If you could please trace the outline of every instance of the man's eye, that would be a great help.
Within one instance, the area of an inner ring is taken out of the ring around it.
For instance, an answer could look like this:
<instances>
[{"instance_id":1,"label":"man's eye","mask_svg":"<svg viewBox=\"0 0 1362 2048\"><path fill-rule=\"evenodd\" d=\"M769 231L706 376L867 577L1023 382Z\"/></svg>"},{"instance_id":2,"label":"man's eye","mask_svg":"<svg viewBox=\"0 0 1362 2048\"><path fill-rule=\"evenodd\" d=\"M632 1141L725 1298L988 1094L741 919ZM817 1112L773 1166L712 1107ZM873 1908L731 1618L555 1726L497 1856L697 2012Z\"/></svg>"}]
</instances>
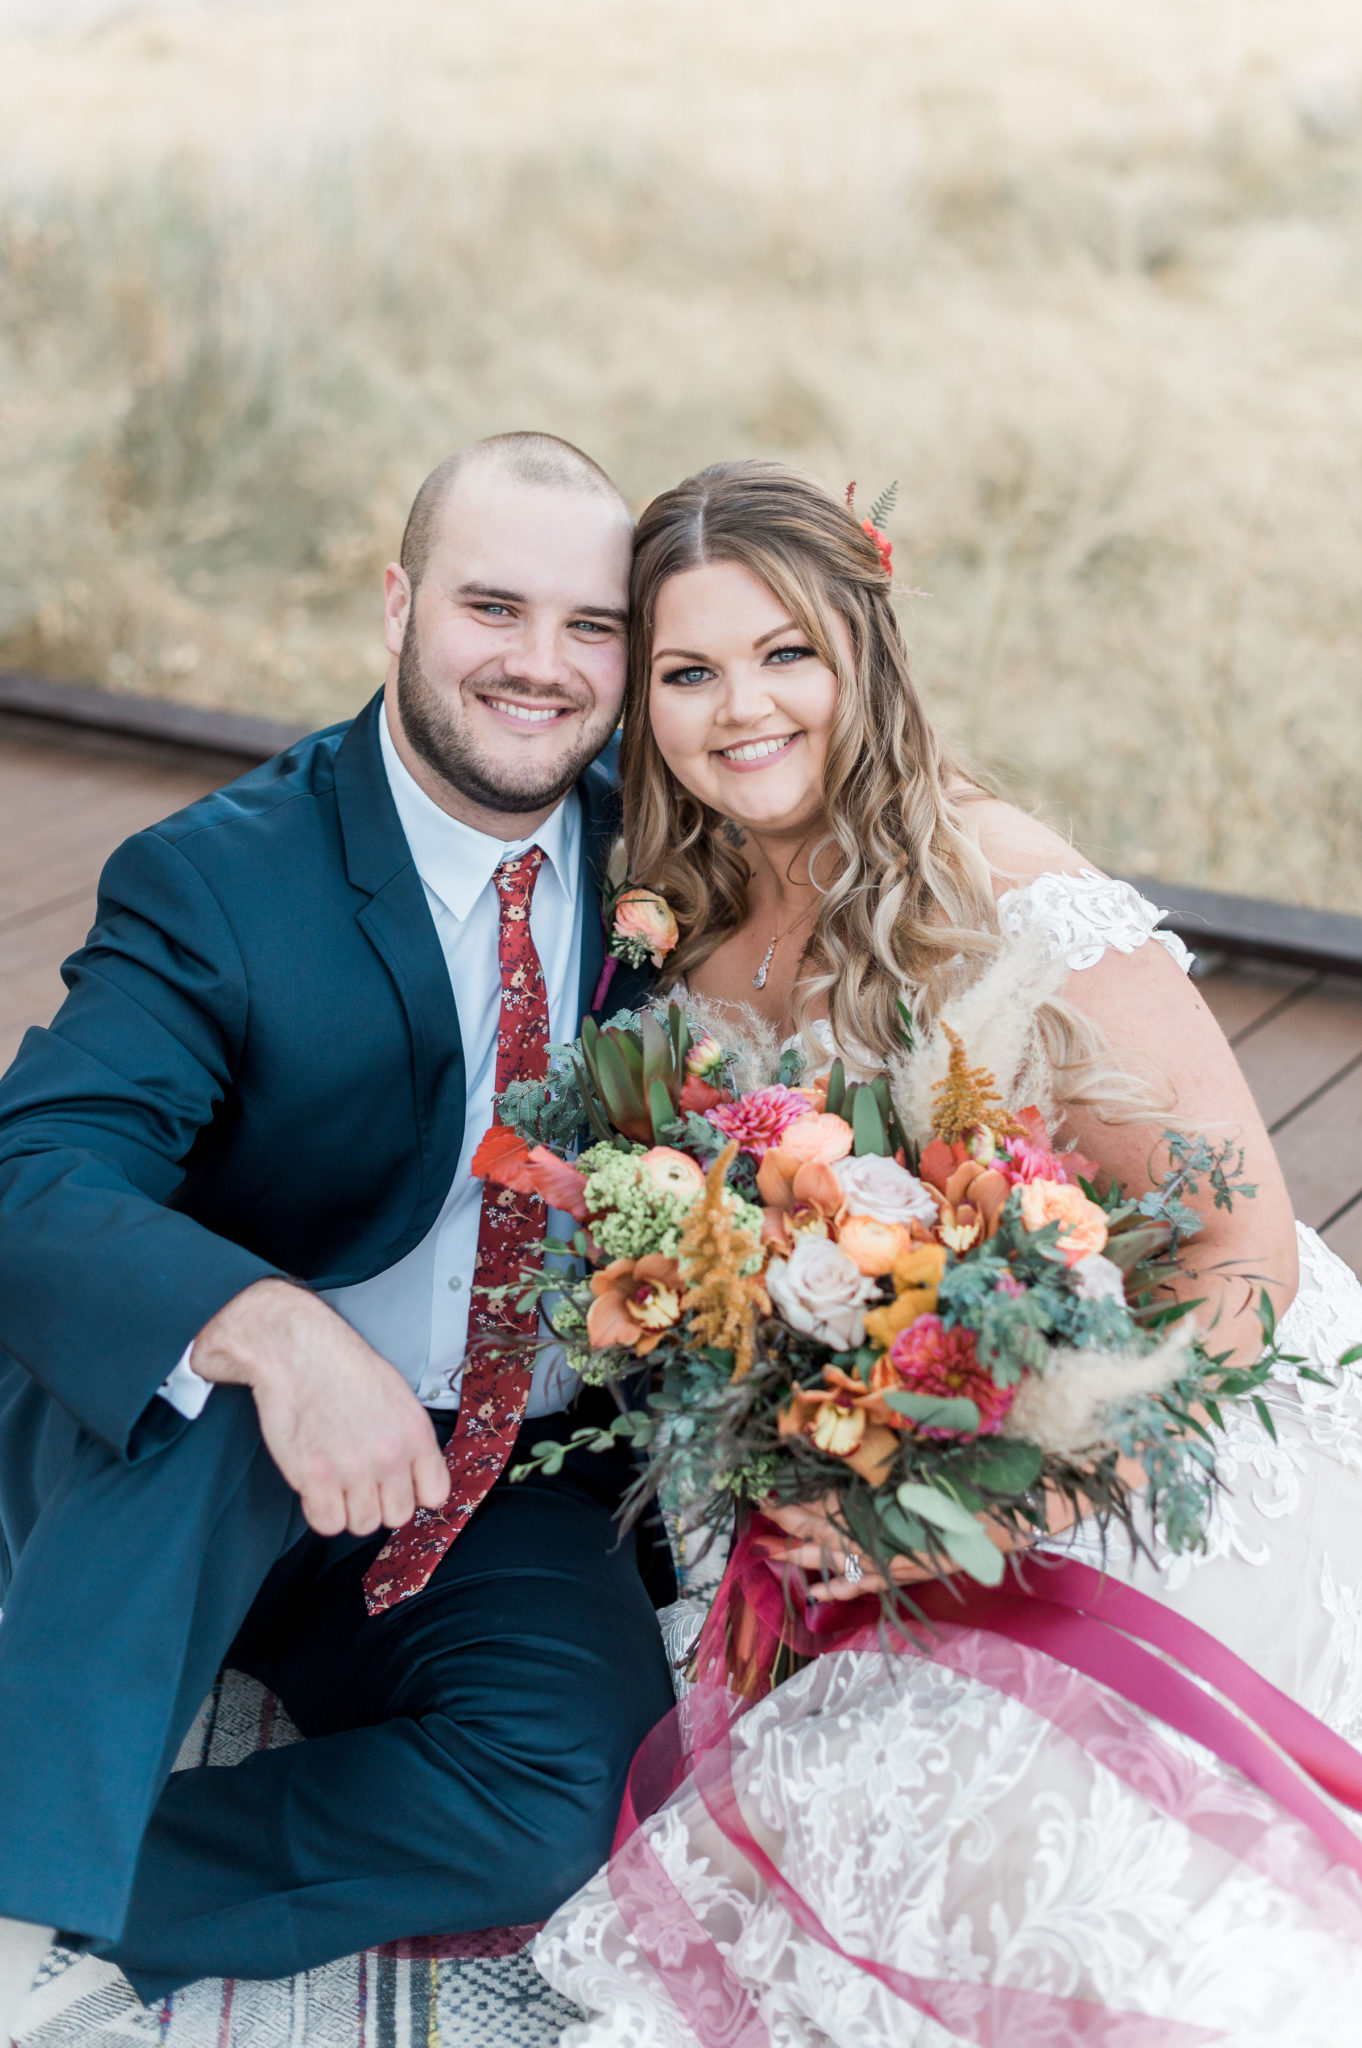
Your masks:
<instances>
[{"instance_id":1,"label":"man's eye","mask_svg":"<svg viewBox=\"0 0 1362 2048\"><path fill-rule=\"evenodd\" d=\"M798 660L812 657L816 651L810 647L803 645L787 645L773 650L768 654L767 661L779 665L789 665Z\"/></svg>"},{"instance_id":2,"label":"man's eye","mask_svg":"<svg viewBox=\"0 0 1362 2048\"><path fill-rule=\"evenodd\" d=\"M487 617L502 617L511 615L508 607L497 603L484 603L473 606L475 610Z\"/></svg>"},{"instance_id":3,"label":"man's eye","mask_svg":"<svg viewBox=\"0 0 1362 2048\"><path fill-rule=\"evenodd\" d=\"M694 685L711 679L713 672L702 666L691 666L666 672L663 679L667 684Z\"/></svg>"},{"instance_id":4,"label":"man's eye","mask_svg":"<svg viewBox=\"0 0 1362 2048\"><path fill-rule=\"evenodd\" d=\"M607 635L611 630L609 626L599 621L586 619L579 619L570 622L572 630L587 633L594 636Z\"/></svg>"}]
</instances>

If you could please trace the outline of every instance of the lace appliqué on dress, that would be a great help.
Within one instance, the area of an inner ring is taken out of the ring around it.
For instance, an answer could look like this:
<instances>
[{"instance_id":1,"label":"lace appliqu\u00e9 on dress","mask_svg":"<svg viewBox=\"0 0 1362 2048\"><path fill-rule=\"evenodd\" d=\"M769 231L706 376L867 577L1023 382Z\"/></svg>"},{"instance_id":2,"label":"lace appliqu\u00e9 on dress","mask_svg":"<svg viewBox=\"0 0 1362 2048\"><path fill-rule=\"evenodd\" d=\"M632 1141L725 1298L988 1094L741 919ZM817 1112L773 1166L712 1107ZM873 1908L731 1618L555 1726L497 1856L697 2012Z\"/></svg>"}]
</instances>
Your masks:
<instances>
[{"instance_id":1,"label":"lace appliqu\u00e9 on dress","mask_svg":"<svg viewBox=\"0 0 1362 2048\"><path fill-rule=\"evenodd\" d=\"M1003 930L1014 936L1037 930L1043 934L1056 958L1064 958L1072 971L1094 966L1108 948L1131 954L1152 937L1161 943L1184 971L1190 971L1194 958L1179 936L1155 928L1165 913L1141 895L1130 883L1085 869L1078 873L1044 873L1025 886L1005 893L997 903Z\"/></svg>"}]
</instances>

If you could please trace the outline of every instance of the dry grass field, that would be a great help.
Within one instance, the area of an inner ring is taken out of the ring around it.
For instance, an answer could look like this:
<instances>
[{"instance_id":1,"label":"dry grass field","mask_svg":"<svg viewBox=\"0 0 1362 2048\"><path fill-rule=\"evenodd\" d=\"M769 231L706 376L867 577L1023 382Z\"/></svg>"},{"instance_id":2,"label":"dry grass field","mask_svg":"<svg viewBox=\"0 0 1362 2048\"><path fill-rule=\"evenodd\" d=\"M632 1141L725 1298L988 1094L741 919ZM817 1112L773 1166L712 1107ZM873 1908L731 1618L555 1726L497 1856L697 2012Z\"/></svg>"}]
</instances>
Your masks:
<instances>
[{"instance_id":1,"label":"dry grass field","mask_svg":"<svg viewBox=\"0 0 1362 2048\"><path fill-rule=\"evenodd\" d=\"M586 444L638 502L701 462L746 451L783 454L868 497L897 476L896 555L920 680L939 717L981 759L1106 861L1253 893L1362 910L1362 12L1354 0L1147 0L1136 10L1058 0L836 8L827 0L518 0L221 0L207 5L0 0L0 665L315 721L352 709L381 674L377 583L415 481L452 444L497 427L540 424Z\"/></svg>"}]
</instances>

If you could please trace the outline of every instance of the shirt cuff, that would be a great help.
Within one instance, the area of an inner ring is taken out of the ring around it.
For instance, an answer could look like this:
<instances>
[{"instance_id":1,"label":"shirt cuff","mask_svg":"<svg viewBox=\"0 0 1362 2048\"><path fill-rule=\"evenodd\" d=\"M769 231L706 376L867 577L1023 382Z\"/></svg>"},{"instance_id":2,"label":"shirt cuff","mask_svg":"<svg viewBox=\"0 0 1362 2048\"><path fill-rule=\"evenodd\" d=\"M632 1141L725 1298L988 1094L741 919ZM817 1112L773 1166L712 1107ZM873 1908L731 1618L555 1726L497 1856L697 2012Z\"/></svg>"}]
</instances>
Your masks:
<instances>
[{"instance_id":1,"label":"shirt cuff","mask_svg":"<svg viewBox=\"0 0 1362 2048\"><path fill-rule=\"evenodd\" d=\"M157 1394L188 1419L194 1419L202 1412L214 1385L196 1373L192 1366L193 1343L191 1343L166 1379L157 1390Z\"/></svg>"}]
</instances>

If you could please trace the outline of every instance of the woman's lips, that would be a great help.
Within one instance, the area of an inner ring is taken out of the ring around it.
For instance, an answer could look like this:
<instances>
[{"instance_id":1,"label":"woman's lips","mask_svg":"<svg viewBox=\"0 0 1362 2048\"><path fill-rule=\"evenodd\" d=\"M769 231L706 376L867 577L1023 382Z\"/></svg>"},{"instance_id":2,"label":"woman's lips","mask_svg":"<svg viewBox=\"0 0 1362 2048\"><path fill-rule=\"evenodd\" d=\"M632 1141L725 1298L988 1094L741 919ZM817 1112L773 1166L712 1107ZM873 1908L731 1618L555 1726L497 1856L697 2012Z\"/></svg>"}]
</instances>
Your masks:
<instances>
[{"instance_id":1,"label":"woman's lips","mask_svg":"<svg viewBox=\"0 0 1362 2048\"><path fill-rule=\"evenodd\" d=\"M765 737L742 743L732 749L713 750L712 757L728 769L738 772L750 772L762 769L782 759L801 735L798 731L784 735Z\"/></svg>"}]
</instances>

